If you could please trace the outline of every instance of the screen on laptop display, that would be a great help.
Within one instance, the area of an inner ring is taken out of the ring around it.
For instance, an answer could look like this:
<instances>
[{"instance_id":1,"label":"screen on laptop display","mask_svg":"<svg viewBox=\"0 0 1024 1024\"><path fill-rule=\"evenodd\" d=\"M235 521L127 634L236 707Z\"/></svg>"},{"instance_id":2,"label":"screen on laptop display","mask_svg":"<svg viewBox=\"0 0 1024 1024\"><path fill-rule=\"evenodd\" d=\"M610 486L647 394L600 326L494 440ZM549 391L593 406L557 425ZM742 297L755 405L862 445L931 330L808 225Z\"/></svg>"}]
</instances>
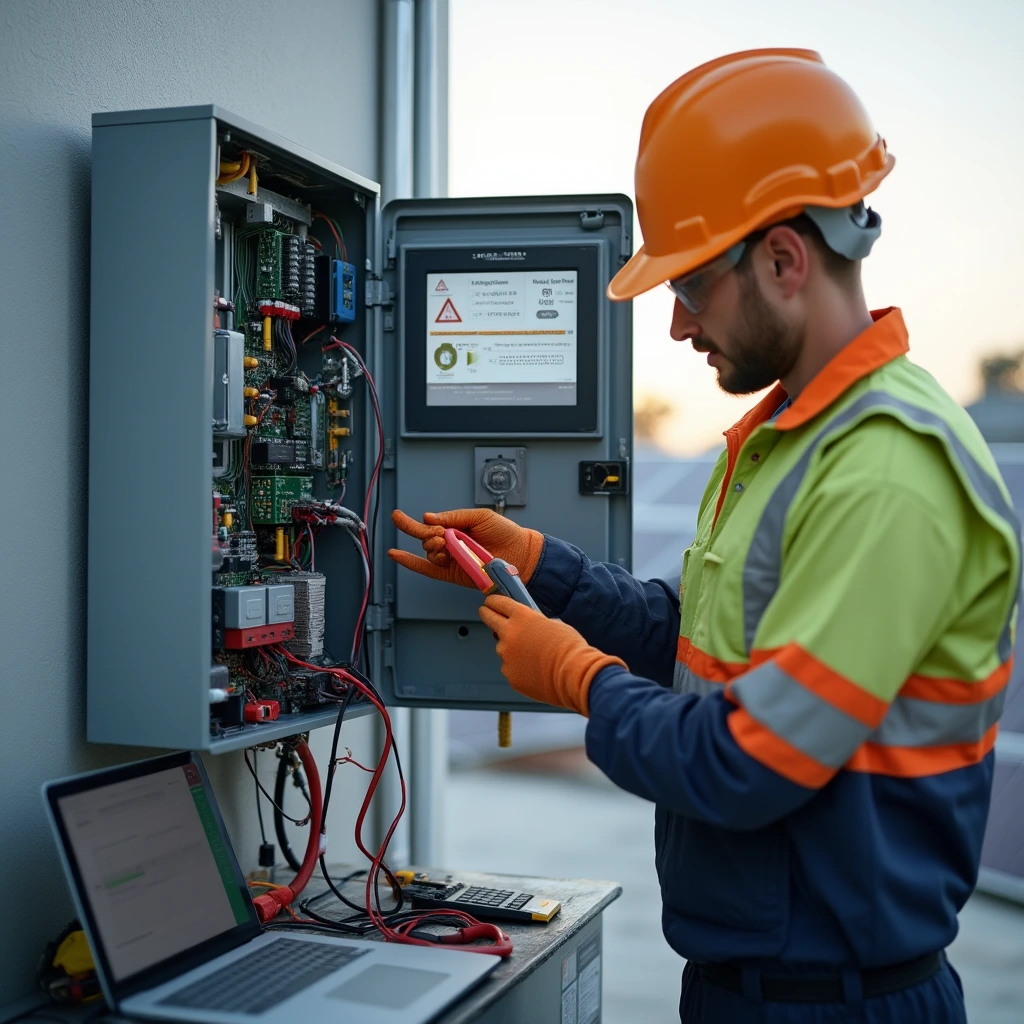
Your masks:
<instances>
[{"instance_id":1,"label":"screen on laptop display","mask_svg":"<svg viewBox=\"0 0 1024 1024\"><path fill-rule=\"evenodd\" d=\"M61 797L57 804L80 874L83 899L88 901L114 980L123 979L249 921L253 913L235 879L233 855L226 846L199 769L191 763Z\"/></svg>"}]
</instances>

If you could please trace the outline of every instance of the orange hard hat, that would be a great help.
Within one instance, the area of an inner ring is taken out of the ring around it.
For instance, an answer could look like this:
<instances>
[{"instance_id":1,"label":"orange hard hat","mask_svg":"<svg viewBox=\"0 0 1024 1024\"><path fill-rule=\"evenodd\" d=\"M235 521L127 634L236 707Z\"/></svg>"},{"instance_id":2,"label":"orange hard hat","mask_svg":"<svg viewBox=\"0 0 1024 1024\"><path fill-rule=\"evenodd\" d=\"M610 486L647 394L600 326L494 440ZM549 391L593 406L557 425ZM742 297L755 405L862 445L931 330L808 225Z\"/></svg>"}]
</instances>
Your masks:
<instances>
[{"instance_id":1,"label":"orange hard hat","mask_svg":"<svg viewBox=\"0 0 1024 1024\"><path fill-rule=\"evenodd\" d=\"M611 281L606 294L613 300L629 299L712 260L757 228L795 215L807 207L841 208L854 206L879 185L895 163L851 87L826 67L815 51L796 49L762 49L730 54L688 72L663 91L648 108L643 124L635 173L636 206L644 244Z\"/></svg>"}]
</instances>

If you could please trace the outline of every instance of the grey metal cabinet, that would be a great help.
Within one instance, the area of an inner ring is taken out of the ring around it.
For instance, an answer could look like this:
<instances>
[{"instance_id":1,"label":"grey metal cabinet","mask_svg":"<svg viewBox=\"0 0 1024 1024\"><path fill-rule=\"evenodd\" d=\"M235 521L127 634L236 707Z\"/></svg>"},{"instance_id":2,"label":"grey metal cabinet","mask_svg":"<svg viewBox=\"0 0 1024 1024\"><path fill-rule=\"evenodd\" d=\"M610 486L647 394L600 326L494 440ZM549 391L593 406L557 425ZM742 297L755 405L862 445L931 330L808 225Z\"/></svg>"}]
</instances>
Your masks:
<instances>
[{"instance_id":1,"label":"grey metal cabinet","mask_svg":"<svg viewBox=\"0 0 1024 1024\"><path fill-rule=\"evenodd\" d=\"M335 707L302 698L317 687L317 667L356 660L389 703L423 707L515 708L528 705L504 683L490 636L475 615L481 596L399 572L385 551L400 542L387 516L396 505L411 513L491 503L515 520L576 542L593 557L630 565L631 315L603 297L606 283L631 252L632 206L625 196L409 201L379 207L379 186L215 106L204 106L99 114L93 120L89 466L88 737L93 741L220 751L304 731L335 720ZM269 683L263 653L296 650L290 624L266 617L261 638L221 620L240 600L233 587L294 586L296 628L323 623L286 687L277 680L279 718L210 719L226 692L252 704ZM342 528L339 507L348 508L370 531ZM379 495L365 500L378 465Z\"/></svg>"}]
</instances>

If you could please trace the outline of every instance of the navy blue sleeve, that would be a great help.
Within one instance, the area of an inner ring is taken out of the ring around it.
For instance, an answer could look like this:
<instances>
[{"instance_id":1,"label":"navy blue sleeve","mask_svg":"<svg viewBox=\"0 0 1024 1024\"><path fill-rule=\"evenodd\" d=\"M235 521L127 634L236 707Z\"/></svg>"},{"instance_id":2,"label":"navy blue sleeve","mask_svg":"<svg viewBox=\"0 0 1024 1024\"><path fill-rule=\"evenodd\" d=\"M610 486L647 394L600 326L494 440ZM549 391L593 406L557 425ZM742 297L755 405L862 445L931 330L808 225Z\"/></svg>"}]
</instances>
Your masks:
<instances>
[{"instance_id":1,"label":"navy blue sleeve","mask_svg":"<svg viewBox=\"0 0 1024 1024\"><path fill-rule=\"evenodd\" d=\"M678 594L664 581L641 582L620 566L592 561L577 547L547 535L541 557L527 587L545 615L559 618L577 630L589 643L605 653L622 658L634 672L667 687L672 683L679 634L680 618Z\"/></svg>"},{"instance_id":2,"label":"navy blue sleeve","mask_svg":"<svg viewBox=\"0 0 1024 1024\"><path fill-rule=\"evenodd\" d=\"M616 665L601 670L590 687L586 748L588 756L617 786L679 814L726 828L745 831L760 828L794 811L818 791L795 784L760 763L738 747L725 720L735 706L725 699L722 689L707 696L667 692L648 679L639 678Z\"/></svg>"}]
</instances>

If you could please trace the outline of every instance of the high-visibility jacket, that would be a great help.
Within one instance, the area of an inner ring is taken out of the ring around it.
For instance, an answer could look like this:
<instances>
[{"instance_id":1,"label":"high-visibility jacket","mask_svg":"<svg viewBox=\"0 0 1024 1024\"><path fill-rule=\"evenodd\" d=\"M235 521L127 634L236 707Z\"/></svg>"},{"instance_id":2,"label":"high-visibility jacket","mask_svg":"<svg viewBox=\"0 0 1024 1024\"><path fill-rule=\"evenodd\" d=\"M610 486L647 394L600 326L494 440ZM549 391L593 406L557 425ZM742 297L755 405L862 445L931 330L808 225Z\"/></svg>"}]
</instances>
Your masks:
<instances>
[{"instance_id":1,"label":"high-visibility jacket","mask_svg":"<svg viewBox=\"0 0 1024 1024\"><path fill-rule=\"evenodd\" d=\"M549 537L529 587L543 609L575 626L595 645L630 665L604 669L591 685L586 743L589 756L616 784L656 803L656 862L662 887L665 937L680 954L693 960L871 967L901 962L945 946L956 936L956 915L975 884L989 801L997 724L1011 667L1014 619L1020 584L1020 528L989 450L971 421L926 372L907 360L907 335L899 309L883 311L773 420L786 395L778 387L726 434L727 444L704 495L695 541L685 553L679 598L662 582L641 583L618 567L591 562L578 549Z\"/></svg>"}]
</instances>

